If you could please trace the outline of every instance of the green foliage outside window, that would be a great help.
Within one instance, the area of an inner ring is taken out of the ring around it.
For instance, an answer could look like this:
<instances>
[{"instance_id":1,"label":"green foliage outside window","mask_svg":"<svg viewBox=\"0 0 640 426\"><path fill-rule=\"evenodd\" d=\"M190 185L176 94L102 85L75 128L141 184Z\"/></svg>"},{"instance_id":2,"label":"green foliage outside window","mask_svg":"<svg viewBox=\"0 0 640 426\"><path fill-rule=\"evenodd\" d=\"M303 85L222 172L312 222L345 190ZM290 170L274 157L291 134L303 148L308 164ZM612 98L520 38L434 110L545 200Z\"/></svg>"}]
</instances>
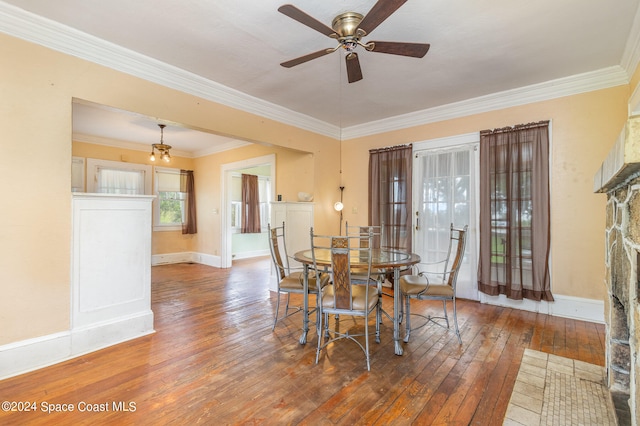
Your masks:
<instances>
[{"instance_id":1,"label":"green foliage outside window","mask_svg":"<svg viewBox=\"0 0 640 426\"><path fill-rule=\"evenodd\" d=\"M181 224L183 220L184 197L182 193L178 192L159 192L160 210L160 224Z\"/></svg>"}]
</instances>

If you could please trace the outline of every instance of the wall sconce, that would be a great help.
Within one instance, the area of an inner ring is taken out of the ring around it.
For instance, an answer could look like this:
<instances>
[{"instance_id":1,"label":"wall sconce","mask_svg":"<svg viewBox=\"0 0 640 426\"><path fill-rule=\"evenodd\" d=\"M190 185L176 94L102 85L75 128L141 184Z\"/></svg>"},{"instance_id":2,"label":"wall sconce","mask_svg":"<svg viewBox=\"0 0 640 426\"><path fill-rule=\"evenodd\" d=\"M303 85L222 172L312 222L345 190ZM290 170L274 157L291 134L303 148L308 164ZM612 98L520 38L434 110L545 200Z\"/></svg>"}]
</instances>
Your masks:
<instances>
[{"instance_id":1,"label":"wall sconce","mask_svg":"<svg viewBox=\"0 0 640 426\"><path fill-rule=\"evenodd\" d=\"M155 162L156 157L155 156L156 149L160 155L161 159L166 162L170 162L171 157L169 151L172 146L164 144L163 139L163 129L167 126L164 124L158 124L161 130L161 136L159 144L152 144L152 151L150 155L150 161Z\"/></svg>"},{"instance_id":2,"label":"wall sconce","mask_svg":"<svg viewBox=\"0 0 640 426\"><path fill-rule=\"evenodd\" d=\"M343 213L342 213L344 206L342 200L343 202L343 192L345 187L343 186L339 186L341 192L340 195L340 201L336 202L334 205L334 209L340 213L340 231L339 235L341 235L342 231L342 229Z\"/></svg>"}]
</instances>

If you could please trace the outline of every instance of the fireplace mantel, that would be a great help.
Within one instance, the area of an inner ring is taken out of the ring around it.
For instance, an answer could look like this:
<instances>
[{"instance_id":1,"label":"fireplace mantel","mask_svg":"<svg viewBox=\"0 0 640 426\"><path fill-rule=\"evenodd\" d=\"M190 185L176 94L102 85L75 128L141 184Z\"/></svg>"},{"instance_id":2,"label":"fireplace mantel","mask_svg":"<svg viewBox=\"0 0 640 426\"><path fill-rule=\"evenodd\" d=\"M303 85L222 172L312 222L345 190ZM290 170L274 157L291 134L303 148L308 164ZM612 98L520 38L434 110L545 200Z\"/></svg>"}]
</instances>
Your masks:
<instances>
[{"instance_id":1,"label":"fireplace mantel","mask_svg":"<svg viewBox=\"0 0 640 426\"><path fill-rule=\"evenodd\" d=\"M640 175L640 114L629 118L617 139L615 144L602 164L600 168L594 177L594 192L599 193L607 193L624 184L635 177Z\"/></svg>"}]
</instances>

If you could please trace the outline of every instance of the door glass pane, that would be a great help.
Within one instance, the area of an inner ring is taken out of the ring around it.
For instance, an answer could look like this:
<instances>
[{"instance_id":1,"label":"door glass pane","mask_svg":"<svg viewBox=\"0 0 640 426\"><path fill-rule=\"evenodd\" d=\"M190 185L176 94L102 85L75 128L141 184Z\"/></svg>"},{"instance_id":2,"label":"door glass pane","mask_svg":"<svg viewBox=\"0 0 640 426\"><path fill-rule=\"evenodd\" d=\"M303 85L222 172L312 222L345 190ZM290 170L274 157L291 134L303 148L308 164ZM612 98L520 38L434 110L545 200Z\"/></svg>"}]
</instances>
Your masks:
<instances>
[{"instance_id":1,"label":"door glass pane","mask_svg":"<svg viewBox=\"0 0 640 426\"><path fill-rule=\"evenodd\" d=\"M446 258L449 244L451 222L457 227L468 225L472 229L475 223L474 212L474 191L476 179L473 175L474 151L470 146L454 148L420 151L414 161L415 175L416 212L415 249L425 263L441 261ZM477 299L477 284L474 283L475 274L466 256L458 278L458 296ZM475 250L475 243L468 238L467 251ZM475 259L475 254L471 257Z\"/></svg>"}]
</instances>

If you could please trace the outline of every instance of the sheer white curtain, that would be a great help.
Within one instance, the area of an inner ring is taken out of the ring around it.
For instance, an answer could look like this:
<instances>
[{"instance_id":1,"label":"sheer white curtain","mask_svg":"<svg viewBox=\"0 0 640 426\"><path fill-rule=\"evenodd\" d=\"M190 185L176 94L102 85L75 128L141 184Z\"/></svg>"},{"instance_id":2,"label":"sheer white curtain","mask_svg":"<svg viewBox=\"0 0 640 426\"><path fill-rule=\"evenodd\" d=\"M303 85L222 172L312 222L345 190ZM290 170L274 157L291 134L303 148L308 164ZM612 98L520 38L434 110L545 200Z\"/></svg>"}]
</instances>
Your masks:
<instances>
[{"instance_id":1,"label":"sheer white curtain","mask_svg":"<svg viewBox=\"0 0 640 426\"><path fill-rule=\"evenodd\" d=\"M417 155L418 166L416 170L420 173L415 184L419 185L418 227L420 236L416 238L416 249L421 255L424 262L433 262L441 260L445 257L448 249L450 224L460 227L469 224L471 201L470 150L428 151Z\"/></svg>"},{"instance_id":2,"label":"sheer white curtain","mask_svg":"<svg viewBox=\"0 0 640 426\"><path fill-rule=\"evenodd\" d=\"M97 170L96 181L96 192L100 193L121 194L129 194L133 195L145 193L144 187L145 175L144 171L113 169L99 167Z\"/></svg>"}]
</instances>

